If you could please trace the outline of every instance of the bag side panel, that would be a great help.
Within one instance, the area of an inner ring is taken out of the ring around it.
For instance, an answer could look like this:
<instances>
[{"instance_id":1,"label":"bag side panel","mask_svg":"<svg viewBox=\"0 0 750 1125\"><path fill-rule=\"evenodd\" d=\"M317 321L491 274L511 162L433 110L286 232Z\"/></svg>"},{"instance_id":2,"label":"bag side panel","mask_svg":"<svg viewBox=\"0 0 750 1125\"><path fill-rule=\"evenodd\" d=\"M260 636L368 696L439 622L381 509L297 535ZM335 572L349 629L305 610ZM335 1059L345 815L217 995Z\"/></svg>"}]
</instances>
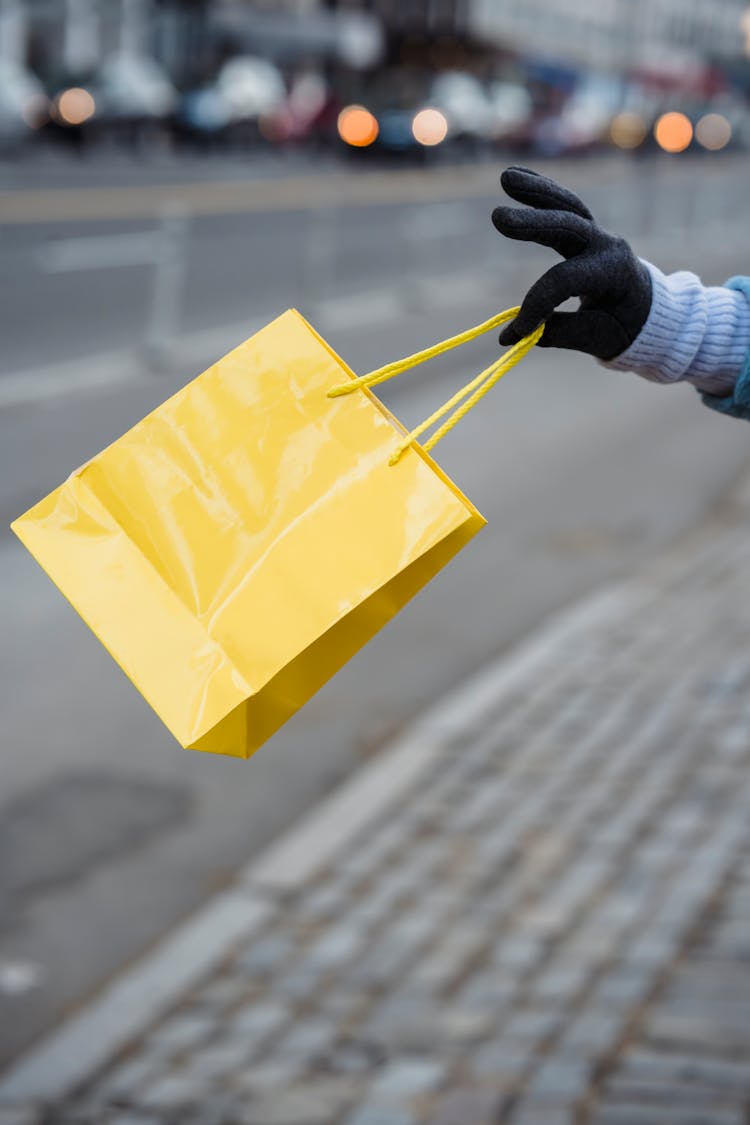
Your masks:
<instances>
[{"instance_id":1,"label":"bag side panel","mask_svg":"<svg viewBox=\"0 0 750 1125\"><path fill-rule=\"evenodd\" d=\"M486 524L480 515L473 515L454 531L360 604L311 645L215 730L191 745L191 749L249 757L261 746L422 589ZM239 754L233 741L241 722L245 723L244 753Z\"/></svg>"},{"instance_id":2,"label":"bag side panel","mask_svg":"<svg viewBox=\"0 0 750 1125\"><path fill-rule=\"evenodd\" d=\"M213 641L168 588L101 502L87 487L83 476L74 476L12 524L15 533L114 658L182 746L189 744L196 729L217 723L249 695L247 685L218 644Z\"/></svg>"}]
</instances>

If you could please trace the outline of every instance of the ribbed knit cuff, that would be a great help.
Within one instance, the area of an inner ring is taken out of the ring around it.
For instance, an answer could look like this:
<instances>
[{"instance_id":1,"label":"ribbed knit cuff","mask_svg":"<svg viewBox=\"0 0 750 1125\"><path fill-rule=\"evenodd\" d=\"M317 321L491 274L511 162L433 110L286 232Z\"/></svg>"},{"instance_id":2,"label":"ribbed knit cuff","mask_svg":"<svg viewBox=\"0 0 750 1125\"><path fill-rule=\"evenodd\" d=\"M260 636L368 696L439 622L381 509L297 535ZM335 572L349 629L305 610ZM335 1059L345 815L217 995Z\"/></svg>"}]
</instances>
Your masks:
<instances>
[{"instance_id":1,"label":"ribbed knit cuff","mask_svg":"<svg viewBox=\"0 0 750 1125\"><path fill-rule=\"evenodd\" d=\"M731 395L735 382L750 348L750 304L742 292L721 287L704 287L696 275L685 271L666 276L656 267L645 261L652 278L652 303L649 315L638 337L627 350L605 365L617 370L631 370L652 381L663 383L688 381L705 393L718 396Z\"/></svg>"}]
</instances>

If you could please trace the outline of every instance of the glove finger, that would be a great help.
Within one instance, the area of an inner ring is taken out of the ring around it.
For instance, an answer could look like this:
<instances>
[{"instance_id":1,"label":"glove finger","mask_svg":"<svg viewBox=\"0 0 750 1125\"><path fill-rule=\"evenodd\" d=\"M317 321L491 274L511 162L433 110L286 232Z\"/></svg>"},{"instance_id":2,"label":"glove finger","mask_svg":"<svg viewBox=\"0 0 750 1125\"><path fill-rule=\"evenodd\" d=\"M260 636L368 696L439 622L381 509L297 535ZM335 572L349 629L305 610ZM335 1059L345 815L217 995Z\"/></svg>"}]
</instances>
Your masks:
<instances>
[{"instance_id":1,"label":"glove finger","mask_svg":"<svg viewBox=\"0 0 750 1125\"><path fill-rule=\"evenodd\" d=\"M492 213L492 221L497 230L507 237L523 241L532 241L544 246L552 248L566 258L579 254L588 248L593 231L591 224L579 216L566 211L537 211L530 208L521 209L507 206L497 206Z\"/></svg>"},{"instance_id":2,"label":"glove finger","mask_svg":"<svg viewBox=\"0 0 750 1125\"><path fill-rule=\"evenodd\" d=\"M535 330L542 322L547 320L558 306L571 297L580 295L580 272L572 262L560 262L554 266L533 284L525 296L518 315L504 330L499 337L501 345L505 346L515 343Z\"/></svg>"},{"instance_id":3,"label":"glove finger","mask_svg":"<svg viewBox=\"0 0 750 1125\"><path fill-rule=\"evenodd\" d=\"M545 329L538 346L586 351L588 342L585 325L585 318L580 311L564 313L555 312L548 317L545 323Z\"/></svg>"},{"instance_id":4,"label":"glove finger","mask_svg":"<svg viewBox=\"0 0 750 1125\"><path fill-rule=\"evenodd\" d=\"M573 192L549 178L533 171L519 166L511 166L501 173L501 183L504 190L510 197L525 205L544 210L560 210L570 212L588 220L593 220L593 215L585 203Z\"/></svg>"},{"instance_id":5,"label":"glove finger","mask_svg":"<svg viewBox=\"0 0 750 1125\"><path fill-rule=\"evenodd\" d=\"M629 346L629 340L621 325L609 314L599 309L583 309L575 312L551 314L546 320L544 332L539 342L539 346L575 350L589 354L604 360L613 359Z\"/></svg>"}]
</instances>

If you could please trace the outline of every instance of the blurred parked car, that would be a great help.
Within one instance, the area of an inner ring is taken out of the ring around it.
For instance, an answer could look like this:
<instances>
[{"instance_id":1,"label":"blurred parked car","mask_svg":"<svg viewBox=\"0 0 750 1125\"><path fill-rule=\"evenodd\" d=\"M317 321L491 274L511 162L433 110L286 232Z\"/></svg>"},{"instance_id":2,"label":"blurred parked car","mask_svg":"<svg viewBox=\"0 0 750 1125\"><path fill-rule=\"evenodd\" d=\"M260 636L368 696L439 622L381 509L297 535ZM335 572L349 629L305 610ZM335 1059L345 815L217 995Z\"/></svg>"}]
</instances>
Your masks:
<instances>
[{"instance_id":1,"label":"blurred parked car","mask_svg":"<svg viewBox=\"0 0 750 1125\"><path fill-rule=\"evenodd\" d=\"M183 99L179 113L179 121L182 128L194 137L207 139L220 137L256 141L262 134L260 124L263 119L270 118L282 108L286 97L286 89L281 73L275 65L266 60L249 56L239 56L225 62L214 83L198 90L189 91Z\"/></svg>"},{"instance_id":2,"label":"blurred parked car","mask_svg":"<svg viewBox=\"0 0 750 1125\"><path fill-rule=\"evenodd\" d=\"M448 137L451 142L481 148L495 138L498 119L498 112L492 98L479 80L473 75L458 71L449 71L436 76L429 89L426 100L428 104L441 112L445 117L448 124Z\"/></svg>"},{"instance_id":3,"label":"blurred parked car","mask_svg":"<svg viewBox=\"0 0 750 1125\"><path fill-rule=\"evenodd\" d=\"M93 97L98 131L112 131L131 140L137 140L167 124L171 119L177 104L177 93L172 83L156 61L146 56L125 54L115 56L106 61L92 83L90 92Z\"/></svg>"},{"instance_id":4,"label":"blurred parked car","mask_svg":"<svg viewBox=\"0 0 750 1125\"><path fill-rule=\"evenodd\" d=\"M336 95L332 92L323 76L314 72L304 72L294 78L288 95L279 106L260 118L260 130L265 138L275 143L329 145L335 141L337 133L337 118L342 105Z\"/></svg>"},{"instance_id":5,"label":"blurred parked car","mask_svg":"<svg viewBox=\"0 0 750 1125\"><path fill-rule=\"evenodd\" d=\"M42 83L27 69L9 60L0 60L0 147L7 148L19 144L46 121L48 116L48 101Z\"/></svg>"},{"instance_id":6,"label":"blurred parked car","mask_svg":"<svg viewBox=\"0 0 750 1125\"><path fill-rule=\"evenodd\" d=\"M514 138L518 145L535 153L551 157L589 152L609 143L611 124L623 102L623 83L619 78L597 74L588 74L569 79L567 88L561 85L549 87L541 99L537 89L537 102L522 129L518 130Z\"/></svg>"},{"instance_id":7,"label":"blurred parked car","mask_svg":"<svg viewBox=\"0 0 750 1125\"><path fill-rule=\"evenodd\" d=\"M447 71L435 76L422 72L397 71L383 75L363 92L361 101L346 108L339 117L339 137L351 148L425 159L430 152L449 150L475 152L484 150L516 129L529 113L529 100L524 88L508 83L498 83L488 89L473 75L458 71Z\"/></svg>"},{"instance_id":8,"label":"blurred parked car","mask_svg":"<svg viewBox=\"0 0 750 1125\"><path fill-rule=\"evenodd\" d=\"M448 133L448 123L443 113L434 107L424 106L417 108L395 104L391 102L378 106L376 113L366 106L356 104L345 107L338 116L338 131L340 139L351 150L405 156L422 161L444 144Z\"/></svg>"},{"instance_id":9,"label":"blurred parked car","mask_svg":"<svg viewBox=\"0 0 750 1125\"><path fill-rule=\"evenodd\" d=\"M382 73L361 92L361 101L347 106L338 114L337 127L339 139L351 152L360 151L421 160L425 159L429 150L436 151L444 144L448 131L448 125L444 114L429 102L429 77L419 70L398 69Z\"/></svg>"},{"instance_id":10,"label":"blurred parked car","mask_svg":"<svg viewBox=\"0 0 750 1125\"><path fill-rule=\"evenodd\" d=\"M531 96L527 88L519 83L503 81L497 81L490 84L488 92L493 112L491 123L491 136L493 141L500 143L508 142L512 144L517 135L522 132L530 119L533 111L533 104Z\"/></svg>"},{"instance_id":11,"label":"blurred parked car","mask_svg":"<svg viewBox=\"0 0 750 1125\"><path fill-rule=\"evenodd\" d=\"M233 121L256 120L278 108L284 101L286 91L283 79L277 67L267 60L250 57L237 57L224 64L216 80L216 90L223 97Z\"/></svg>"}]
</instances>

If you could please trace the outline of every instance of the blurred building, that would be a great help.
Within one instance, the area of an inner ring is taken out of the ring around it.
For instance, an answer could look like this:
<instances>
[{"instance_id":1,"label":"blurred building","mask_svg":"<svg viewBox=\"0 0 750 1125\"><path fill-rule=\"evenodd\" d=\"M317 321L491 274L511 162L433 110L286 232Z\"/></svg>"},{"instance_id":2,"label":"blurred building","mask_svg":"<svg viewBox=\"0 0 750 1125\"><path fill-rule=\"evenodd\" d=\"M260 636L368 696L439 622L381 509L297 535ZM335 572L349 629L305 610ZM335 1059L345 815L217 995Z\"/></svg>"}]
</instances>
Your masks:
<instances>
[{"instance_id":1,"label":"blurred building","mask_svg":"<svg viewBox=\"0 0 750 1125\"><path fill-rule=\"evenodd\" d=\"M651 65L662 70L708 59L721 61L735 58L743 52L742 20L747 8L747 0L469 0L469 18L475 33L528 54L541 54L590 66L595 61L600 68L630 69Z\"/></svg>"},{"instance_id":2,"label":"blurred building","mask_svg":"<svg viewBox=\"0 0 750 1125\"><path fill-rule=\"evenodd\" d=\"M223 55L236 51L262 55L293 66L302 61L364 69L382 62L426 64L436 69L462 68L484 56L496 58L503 53L545 57L578 66L618 70L650 67L662 74L712 60L729 63L743 54L745 43L741 20L748 10L748 0L0 0L0 57L28 64L53 85L57 78L84 76L116 53L144 54L158 59L179 84L194 83L210 75Z\"/></svg>"},{"instance_id":3,"label":"blurred building","mask_svg":"<svg viewBox=\"0 0 750 1125\"><path fill-rule=\"evenodd\" d=\"M469 0L323 0L324 7L339 12L366 11L378 16L387 32L424 32L438 34L459 33L467 29L468 23Z\"/></svg>"}]
</instances>

